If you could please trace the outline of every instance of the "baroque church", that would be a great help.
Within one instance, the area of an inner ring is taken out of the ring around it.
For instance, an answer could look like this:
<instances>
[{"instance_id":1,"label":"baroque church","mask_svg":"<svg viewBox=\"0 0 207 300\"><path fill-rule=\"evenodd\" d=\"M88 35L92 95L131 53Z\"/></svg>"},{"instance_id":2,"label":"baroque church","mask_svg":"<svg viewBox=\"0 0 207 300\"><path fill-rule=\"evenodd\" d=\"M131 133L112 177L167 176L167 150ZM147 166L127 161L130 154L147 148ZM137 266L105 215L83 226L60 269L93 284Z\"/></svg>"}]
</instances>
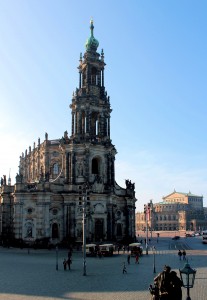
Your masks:
<instances>
[{"instance_id":1,"label":"baroque church","mask_svg":"<svg viewBox=\"0 0 207 300\"><path fill-rule=\"evenodd\" d=\"M16 183L12 186L5 178L1 180L0 195L1 202L0 211L1 236L3 241L8 240L31 242L46 238L53 244L64 242L81 242L83 237L83 219L86 223L86 238L88 242L114 241L127 242L133 241L135 237L135 185L130 180L126 180L126 187L122 188L115 181L115 157L117 153L110 136L110 123L111 111L110 98L107 94L104 83L104 73L105 65L103 49L100 55L97 51L99 43L95 38L93 20L90 24L90 36L86 42L84 55L80 54L79 67L79 86L73 94L70 106L71 112L71 135L66 131L61 139L51 140L46 132L44 142L39 142L24 152L20 157L19 172L16 176ZM83 218L83 202L85 214Z\"/></svg>"}]
</instances>

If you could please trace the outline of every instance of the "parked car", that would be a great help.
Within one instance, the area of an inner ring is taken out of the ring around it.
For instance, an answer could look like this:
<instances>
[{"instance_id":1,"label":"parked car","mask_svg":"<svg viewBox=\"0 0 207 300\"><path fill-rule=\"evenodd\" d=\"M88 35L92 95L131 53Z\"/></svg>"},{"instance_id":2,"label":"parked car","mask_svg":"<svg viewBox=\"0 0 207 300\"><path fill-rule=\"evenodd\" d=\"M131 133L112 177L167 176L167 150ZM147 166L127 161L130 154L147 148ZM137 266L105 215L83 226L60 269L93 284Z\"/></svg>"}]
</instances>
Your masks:
<instances>
[{"instance_id":1,"label":"parked car","mask_svg":"<svg viewBox=\"0 0 207 300\"><path fill-rule=\"evenodd\" d=\"M186 233L186 237L195 237L195 234L193 233Z\"/></svg>"},{"instance_id":2,"label":"parked car","mask_svg":"<svg viewBox=\"0 0 207 300\"><path fill-rule=\"evenodd\" d=\"M172 239L172 240L176 240L180 239L180 236L174 236Z\"/></svg>"},{"instance_id":3,"label":"parked car","mask_svg":"<svg viewBox=\"0 0 207 300\"><path fill-rule=\"evenodd\" d=\"M201 236L201 233L200 232L196 232L195 235L196 236Z\"/></svg>"}]
</instances>

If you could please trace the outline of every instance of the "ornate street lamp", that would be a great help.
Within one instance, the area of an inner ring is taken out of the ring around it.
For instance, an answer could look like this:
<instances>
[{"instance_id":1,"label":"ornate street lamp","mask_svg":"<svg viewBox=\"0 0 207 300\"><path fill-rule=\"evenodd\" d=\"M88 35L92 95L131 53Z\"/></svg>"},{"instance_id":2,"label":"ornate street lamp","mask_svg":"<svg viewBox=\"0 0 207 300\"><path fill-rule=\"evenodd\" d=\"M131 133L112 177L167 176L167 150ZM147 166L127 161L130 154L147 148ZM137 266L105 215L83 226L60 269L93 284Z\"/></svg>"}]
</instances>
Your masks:
<instances>
[{"instance_id":1,"label":"ornate street lamp","mask_svg":"<svg viewBox=\"0 0 207 300\"><path fill-rule=\"evenodd\" d=\"M83 276L86 276L86 210L87 194L89 186L87 182L86 182L83 187L83 198L82 196L83 202L83 221L82 219L83 225L82 223L83 227Z\"/></svg>"},{"instance_id":2,"label":"ornate street lamp","mask_svg":"<svg viewBox=\"0 0 207 300\"><path fill-rule=\"evenodd\" d=\"M155 260L156 249L154 245L152 249L153 253L153 273L156 273L156 269Z\"/></svg>"},{"instance_id":3,"label":"ornate street lamp","mask_svg":"<svg viewBox=\"0 0 207 300\"><path fill-rule=\"evenodd\" d=\"M56 245L56 269L58 272L58 245ZM28 250L29 250L29 249L28 248Z\"/></svg>"},{"instance_id":4,"label":"ornate street lamp","mask_svg":"<svg viewBox=\"0 0 207 300\"><path fill-rule=\"evenodd\" d=\"M192 288L193 288L195 278L196 270L191 268L187 261L183 269L179 269L180 273L180 275L183 285L183 287L187 288L187 296L186 300L191 300L189 293L189 289Z\"/></svg>"}]
</instances>

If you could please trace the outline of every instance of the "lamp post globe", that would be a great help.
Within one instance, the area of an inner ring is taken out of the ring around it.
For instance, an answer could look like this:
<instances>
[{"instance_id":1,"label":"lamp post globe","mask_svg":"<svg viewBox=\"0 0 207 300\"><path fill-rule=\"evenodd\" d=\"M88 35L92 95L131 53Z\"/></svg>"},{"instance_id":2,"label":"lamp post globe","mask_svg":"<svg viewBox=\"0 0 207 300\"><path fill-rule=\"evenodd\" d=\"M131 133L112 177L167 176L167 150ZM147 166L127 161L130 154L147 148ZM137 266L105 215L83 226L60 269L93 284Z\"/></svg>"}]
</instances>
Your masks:
<instances>
[{"instance_id":1,"label":"lamp post globe","mask_svg":"<svg viewBox=\"0 0 207 300\"><path fill-rule=\"evenodd\" d=\"M191 268L188 262L187 262L183 268L184 269L179 269L180 273L180 275L183 285L183 287L187 288L187 296L186 300L191 300L189 290L191 288L193 288L194 282L195 280L196 270Z\"/></svg>"}]
</instances>

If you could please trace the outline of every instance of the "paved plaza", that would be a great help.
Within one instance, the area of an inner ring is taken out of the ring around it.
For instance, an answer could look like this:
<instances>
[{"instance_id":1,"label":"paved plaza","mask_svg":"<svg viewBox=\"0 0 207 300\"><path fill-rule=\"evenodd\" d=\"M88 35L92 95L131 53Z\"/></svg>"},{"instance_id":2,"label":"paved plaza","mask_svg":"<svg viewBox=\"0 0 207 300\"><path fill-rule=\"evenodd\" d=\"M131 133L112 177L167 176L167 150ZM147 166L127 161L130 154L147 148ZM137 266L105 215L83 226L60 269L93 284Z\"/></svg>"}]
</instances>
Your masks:
<instances>
[{"instance_id":1,"label":"paved plaza","mask_svg":"<svg viewBox=\"0 0 207 300\"><path fill-rule=\"evenodd\" d=\"M148 255L143 255L140 260L140 264L135 264L135 258L131 258L130 266L127 263L127 252L113 255L113 257L95 258L87 258L87 276L83 276L83 265L82 254L79 252L73 252L71 270L64 271L62 262L64 258L67 258L67 250L58 250L58 270L56 270L56 250L35 250L31 249L29 253L27 249L12 249L0 248L0 300L49 300L53 299L88 300L101 300L105 299L114 300L144 300L151 299L148 289L150 283L152 283L155 275L153 272L153 255L150 250ZM195 284L194 288L189 291L192 299L206 300L207 270L207 261L206 259L207 251L193 250L187 250L187 253L190 265L197 270ZM167 243L159 246L156 256L156 273L160 272L165 264L171 265L172 269L177 270L184 266L184 262L179 260L177 254L177 250L166 250ZM126 262L127 274L123 275L122 272L123 262ZM183 299L186 299L186 291L183 287Z\"/></svg>"}]
</instances>

